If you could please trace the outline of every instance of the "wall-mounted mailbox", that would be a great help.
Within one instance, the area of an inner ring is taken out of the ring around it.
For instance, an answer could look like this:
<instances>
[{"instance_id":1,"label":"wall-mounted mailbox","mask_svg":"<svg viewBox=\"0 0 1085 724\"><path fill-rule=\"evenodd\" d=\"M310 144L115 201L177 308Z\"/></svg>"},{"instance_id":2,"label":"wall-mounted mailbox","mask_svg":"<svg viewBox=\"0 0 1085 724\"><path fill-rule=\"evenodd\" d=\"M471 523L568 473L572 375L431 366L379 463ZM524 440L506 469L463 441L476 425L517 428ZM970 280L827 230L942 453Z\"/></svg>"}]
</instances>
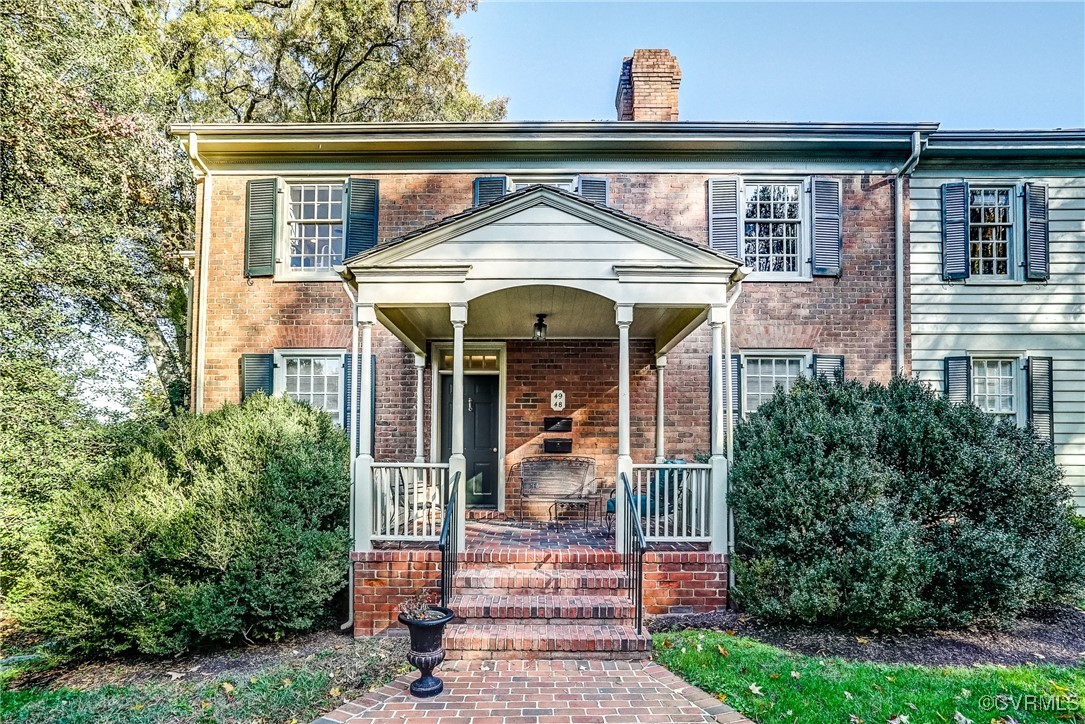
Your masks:
<instances>
[{"instance_id":1,"label":"wall-mounted mailbox","mask_svg":"<svg viewBox=\"0 0 1085 724\"><path fill-rule=\"evenodd\" d=\"M545 417L543 430L547 432L572 432L572 417Z\"/></svg>"},{"instance_id":2,"label":"wall-mounted mailbox","mask_svg":"<svg viewBox=\"0 0 1085 724\"><path fill-rule=\"evenodd\" d=\"M571 438L548 438L544 440L544 452L549 453L571 453L572 449L572 442Z\"/></svg>"}]
</instances>

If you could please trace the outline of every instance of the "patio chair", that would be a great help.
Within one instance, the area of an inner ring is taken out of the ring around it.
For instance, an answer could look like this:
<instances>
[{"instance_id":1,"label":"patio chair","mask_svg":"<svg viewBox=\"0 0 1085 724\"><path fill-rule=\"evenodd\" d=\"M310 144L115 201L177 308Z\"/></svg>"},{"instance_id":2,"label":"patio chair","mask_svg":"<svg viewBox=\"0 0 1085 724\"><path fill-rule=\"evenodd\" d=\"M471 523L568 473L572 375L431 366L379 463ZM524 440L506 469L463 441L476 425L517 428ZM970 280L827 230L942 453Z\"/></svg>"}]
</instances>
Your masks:
<instances>
[{"instance_id":1,"label":"patio chair","mask_svg":"<svg viewBox=\"0 0 1085 724\"><path fill-rule=\"evenodd\" d=\"M646 532L649 528L648 519L655 517L661 517L663 521L670 520L672 526L678 522L673 519L675 512L686 493L685 487L686 477L684 471L659 470L650 480L644 494L633 495L633 504L638 511ZM607 501L605 513L608 532L612 530L616 513L616 491ZM685 459L664 460L664 464L679 466L685 464Z\"/></svg>"},{"instance_id":2,"label":"patio chair","mask_svg":"<svg viewBox=\"0 0 1085 724\"><path fill-rule=\"evenodd\" d=\"M427 485L424 477L409 469L398 469L393 477L387 481L382 492L385 500L385 530L394 535L409 535L416 529L436 536L439 532L439 514L443 509L439 487L435 485Z\"/></svg>"}]
</instances>

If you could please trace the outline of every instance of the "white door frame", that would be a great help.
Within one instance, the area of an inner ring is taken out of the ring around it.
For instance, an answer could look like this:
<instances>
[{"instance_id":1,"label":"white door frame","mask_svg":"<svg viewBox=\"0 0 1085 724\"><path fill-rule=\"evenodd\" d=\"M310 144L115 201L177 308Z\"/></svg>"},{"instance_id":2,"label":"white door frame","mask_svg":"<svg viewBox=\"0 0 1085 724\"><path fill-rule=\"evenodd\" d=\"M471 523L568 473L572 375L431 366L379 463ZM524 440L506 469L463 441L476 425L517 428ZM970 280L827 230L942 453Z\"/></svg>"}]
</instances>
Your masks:
<instances>
[{"instance_id":1,"label":"white door frame","mask_svg":"<svg viewBox=\"0 0 1085 724\"><path fill-rule=\"evenodd\" d=\"M506 508L505 492L506 474L506 342L480 342L464 341L464 354L484 352L497 353L498 370L464 370L464 375L495 375L499 376L498 393L499 397L498 418L498 496L497 511L503 513ZM440 370L440 360L443 354L452 352L453 342L432 342L430 356L431 378L431 397L430 416L431 422L430 459L431 463L440 463L441 417L441 375L451 375L453 370Z\"/></svg>"}]
</instances>

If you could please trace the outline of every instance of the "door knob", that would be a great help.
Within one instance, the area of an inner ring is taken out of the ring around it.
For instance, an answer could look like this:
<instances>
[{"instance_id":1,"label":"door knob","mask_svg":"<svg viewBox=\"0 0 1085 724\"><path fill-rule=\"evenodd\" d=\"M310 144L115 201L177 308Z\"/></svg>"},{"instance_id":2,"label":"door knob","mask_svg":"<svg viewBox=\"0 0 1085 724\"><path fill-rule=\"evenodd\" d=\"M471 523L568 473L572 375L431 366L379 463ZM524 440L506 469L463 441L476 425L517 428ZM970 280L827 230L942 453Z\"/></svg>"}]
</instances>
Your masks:
<instances>
[{"instance_id":1,"label":"door knob","mask_svg":"<svg viewBox=\"0 0 1085 724\"><path fill-rule=\"evenodd\" d=\"M498 448L494 447L492 450L492 452L496 453L498 452Z\"/></svg>"}]
</instances>

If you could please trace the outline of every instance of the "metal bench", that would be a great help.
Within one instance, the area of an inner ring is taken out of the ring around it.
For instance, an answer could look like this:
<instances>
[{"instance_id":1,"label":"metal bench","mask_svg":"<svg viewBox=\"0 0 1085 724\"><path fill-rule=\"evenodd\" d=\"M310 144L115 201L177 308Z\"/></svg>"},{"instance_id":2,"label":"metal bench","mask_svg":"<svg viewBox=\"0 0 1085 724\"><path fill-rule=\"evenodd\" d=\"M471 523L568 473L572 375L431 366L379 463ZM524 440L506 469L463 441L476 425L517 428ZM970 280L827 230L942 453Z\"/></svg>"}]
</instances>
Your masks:
<instances>
[{"instance_id":1,"label":"metal bench","mask_svg":"<svg viewBox=\"0 0 1085 724\"><path fill-rule=\"evenodd\" d=\"M547 456L535 456L524 458L520 464L520 515L522 521L527 503L534 500L550 501L549 515L551 520L558 520L563 512L573 511L581 513L586 521L594 514L593 507L596 503L599 484L605 481L595 475L595 458L564 455Z\"/></svg>"}]
</instances>

